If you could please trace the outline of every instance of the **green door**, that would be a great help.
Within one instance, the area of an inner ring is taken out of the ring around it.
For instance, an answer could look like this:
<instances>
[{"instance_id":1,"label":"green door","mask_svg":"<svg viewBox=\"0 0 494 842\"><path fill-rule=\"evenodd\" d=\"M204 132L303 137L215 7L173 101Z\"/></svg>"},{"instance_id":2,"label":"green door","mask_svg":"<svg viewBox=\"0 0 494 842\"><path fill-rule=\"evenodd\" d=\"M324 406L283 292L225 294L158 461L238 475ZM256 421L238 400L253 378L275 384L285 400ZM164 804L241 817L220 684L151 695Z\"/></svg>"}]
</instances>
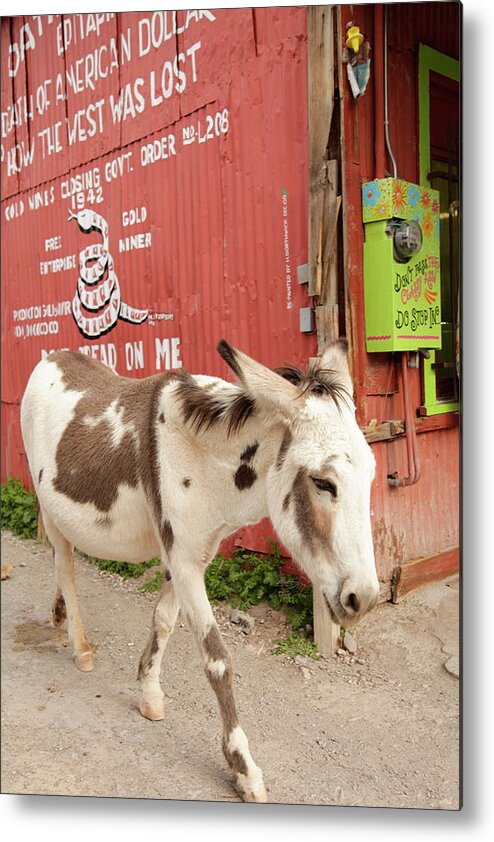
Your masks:
<instances>
[{"instance_id":1,"label":"green door","mask_svg":"<svg viewBox=\"0 0 494 842\"><path fill-rule=\"evenodd\" d=\"M459 219L460 215L460 114L459 63L455 60L421 44L419 56L420 179L421 186L435 188L440 194L440 231L442 347L440 351L432 351L430 359L424 361L424 413L430 415L459 410L459 353L460 291Z\"/></svg>"}]
</instances>

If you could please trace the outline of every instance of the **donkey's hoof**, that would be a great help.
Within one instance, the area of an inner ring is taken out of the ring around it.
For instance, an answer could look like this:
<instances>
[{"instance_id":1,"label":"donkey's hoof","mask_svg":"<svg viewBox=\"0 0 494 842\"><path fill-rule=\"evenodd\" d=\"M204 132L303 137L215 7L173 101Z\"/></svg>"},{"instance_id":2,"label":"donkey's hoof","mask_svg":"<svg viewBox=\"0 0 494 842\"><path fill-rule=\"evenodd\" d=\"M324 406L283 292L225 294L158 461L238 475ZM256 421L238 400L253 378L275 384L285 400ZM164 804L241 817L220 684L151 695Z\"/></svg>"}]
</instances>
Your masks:
<instances>
[{"instance_id":1,"label":"donkey's hoof","mask_svg":"<svg viewBox=\"0 0 494 842\"><path fill-rule=\"evenodd\" d=\"M93 654L92 650L88 650L83 652L74 654L74 659L75 663L79 670L85 672L89 672L94 669L94 665Z\"/></svg>"},{"instance_id":2,"label":"donkey's hoof","mask_svg":"<svg viewBox=\"0 0 494 842\"><path fill-rule=\"evenodd\" d=\"M141 699L139 702L139 711L143 717L151 721L159 721L165 718L165 711L163 702L157 702L151 703Z\"/></svg>"},{"instance_id":3,"label":"donkey's hoof","mask_svg":"<svg viewBox=\"0 0 494 842\"><path fill-rule=\"evenodd\" d=\"M236 784L237 789L244 802L267 803L267 795L263 780L261 771L257 770L259 774L252 775L249 777L241 774L237 775Z\"/></svg>"}]
</instances>

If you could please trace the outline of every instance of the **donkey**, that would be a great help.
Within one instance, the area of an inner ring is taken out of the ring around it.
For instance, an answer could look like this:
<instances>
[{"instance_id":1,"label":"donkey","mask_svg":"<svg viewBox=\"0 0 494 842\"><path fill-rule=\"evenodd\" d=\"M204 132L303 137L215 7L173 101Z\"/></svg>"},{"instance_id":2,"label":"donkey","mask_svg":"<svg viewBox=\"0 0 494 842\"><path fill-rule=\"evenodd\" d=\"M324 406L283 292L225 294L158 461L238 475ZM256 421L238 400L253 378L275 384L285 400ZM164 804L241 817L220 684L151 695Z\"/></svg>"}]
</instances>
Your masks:
<instances>
[{"instance_id":1,"label":"donkey","mask_svg":"<svg viewBox=\"0 0 494 842\"><path fill-rule=\"evenodd\" d=\"M76 595L73 555L74 546L93 556L139 563L159 554L168 575L154 610L149 638L139 663L140 713L151 721L164 718L163 693L159 684L162 656L181 608L194 634L207 676L218 701L223 725L223 750L239 792L245 801L267 801L262 772L254 761L237 715L232 688L233 669L230 655L220 636L204 586L204 573L221 540L239 528L269 516L282 543L322 593L334 621L347 626L359 620L377 602L378 590L370 523L370 491L375 469L374 456L357 424L345 341L334 342L306 373L294 367L271 370L222 340L217 349L239 382L234 384L213 376L193 375L181 370L159 374L139 380L120 377L108 367L78 352L52 352L34 368L21 404L21 425L27 456L46 531L54 550L56 589L52 607L52 622L58 626L66 619L75 662L80 671L93 670L93 651L87 640Z\"/></svg>"}]
</instances>

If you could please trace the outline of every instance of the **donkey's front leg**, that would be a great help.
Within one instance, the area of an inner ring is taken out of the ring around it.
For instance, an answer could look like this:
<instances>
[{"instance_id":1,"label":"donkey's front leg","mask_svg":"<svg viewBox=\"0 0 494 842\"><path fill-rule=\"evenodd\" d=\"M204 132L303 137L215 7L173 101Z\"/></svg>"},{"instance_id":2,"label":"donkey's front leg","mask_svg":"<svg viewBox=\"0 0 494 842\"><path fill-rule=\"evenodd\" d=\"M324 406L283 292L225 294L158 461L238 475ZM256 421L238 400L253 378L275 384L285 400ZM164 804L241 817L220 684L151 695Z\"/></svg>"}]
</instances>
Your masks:
<instances>
[{"instance_id":1,"label":"donkey's front leg","mask_svg":"<svg viewBox=\"0 0 494 842\"><path fill-rule=\"evenodd\" d=\"M181 566L176 579L173 571L175 586L181 607L194 633L202 658L206 674L218 700L223 723L223 750L228 763L235 776L235 784L244 801L259 802L266 802L267 798L261 769L255 764L250 753L247 737L239 724L232 688L233 672L231 657L219 633L207 596L204 583L204 568L190 564Z\"/></svg>"},{"instance_id":2,"label":"donkey's front leg","mask_svg":"<svg viewBox=\"0 0 494 842\"><path fill-rule=\"evenodd\" d=\"M151 720L159 720L164 718L163 692L160 685L160 675L162 659L165 647L172 632L178 615L179 607L172 582L168 579L163 586L154 611L153 620L149 638L139 663L138 678L141 684L141 696L139 704L139 709L142 715Z\"/></svg>"}]
</instances>

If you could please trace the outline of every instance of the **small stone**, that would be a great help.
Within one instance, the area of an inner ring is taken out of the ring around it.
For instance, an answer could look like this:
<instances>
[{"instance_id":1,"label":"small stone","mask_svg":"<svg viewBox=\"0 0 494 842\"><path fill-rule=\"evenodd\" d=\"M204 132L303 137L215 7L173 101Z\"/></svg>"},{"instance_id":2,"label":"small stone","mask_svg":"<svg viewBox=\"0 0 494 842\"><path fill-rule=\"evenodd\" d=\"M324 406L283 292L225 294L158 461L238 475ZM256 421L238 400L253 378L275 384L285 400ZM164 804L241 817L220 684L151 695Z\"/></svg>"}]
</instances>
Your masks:
<instances>
[{"instance_id":1,"label":"small stone","mask_svg":"<svg viewBox=\"0 0 494 842\"><path fill-rule=\"evenodd\" d=\"M341 656L344 656L346 653L345 649L339 648L337 650L337 654Z\"/></svg>"},{"instance_id":2,"label":"small stone","mask_svg":"<svg viewBox=\"0 0 494 842\"><path fill-rule=\"evenodd\" d=\"M230 621L235 624L239 624L243 626L247 627L248 631L244 632L248 634L253 628L255 624L254 618L238 609L234 608L231 612L230 617Z\"/></svg>"},{"instance_id":3,"label":"small stone","mask_svg":"<svg viewBox=\"0 0 494 842\"><path fill-rule=\"evenodd\" d=\"M343 645L346 650L352 654L356 653L358 648L357 643L354 637L347 630L344 635L343 641Z\"/></svg>"},{"instance_id":4,"label":"small stone","mask_svg":"<svg viewBox=\"0 0 494 842\"><path fill-rule=\"evenodd\" d=\"M454 656L449 658L444 665L446 670L450 673L453 677L458 678L460 677L460 672L459 657Z\"/></svg>"},{"instance_id":5,"label":"small stone","mask_svg":"<svg viewBox=\"0 0 494 842\"><path fill-rule=\"evenodd\" d=\"M251 644L247 644L246 649L251 652L257 656L264 654L265 648L263 643L259 644L249 643Z\"/></svg>"},{"instance_id":6,"label":"small stone","mask_svg":"<svg viewBox=\"0 0 494 842\"><path fill-rule=\"evenodd\" d=\"M310 669L315 666L314 662L311 662L311 659L306 656L296 655L293 660L295 664L303 669Z\"/></svg>"}]
</instances>

